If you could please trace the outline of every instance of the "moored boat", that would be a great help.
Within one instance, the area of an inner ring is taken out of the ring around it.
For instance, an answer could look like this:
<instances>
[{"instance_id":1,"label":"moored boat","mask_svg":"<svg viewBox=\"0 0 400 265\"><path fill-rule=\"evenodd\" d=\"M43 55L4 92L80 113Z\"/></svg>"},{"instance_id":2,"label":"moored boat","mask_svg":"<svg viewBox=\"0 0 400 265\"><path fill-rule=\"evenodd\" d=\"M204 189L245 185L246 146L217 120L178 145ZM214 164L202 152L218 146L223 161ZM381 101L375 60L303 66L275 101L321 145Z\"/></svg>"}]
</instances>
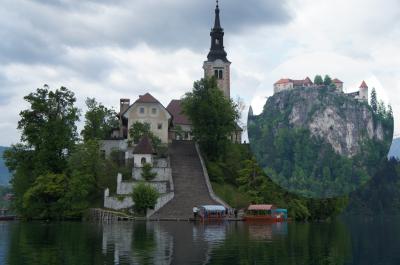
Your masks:
<instances>
[{"instance_id":1,"label":"moored boat","mask_svg":"<svg viewBox=\"0 0 400 265\"><path fill-rule=\"evenodd\" d=\"M199 211L198 214L202 222L203 221L223 221L225 220L227 211L225 207L221 205L204 205L198 207Z\"/></svg>"},{"instance_id":2,"label":"moored boat","mask_svg":"<svg viewBox=\"0 0 400 265\"><path fill-rule=\"evenodd\" d=\"M259 204L255 205L250 205L248 208L244 217L244 220L249 222L253 221L258 222L284 222L288 221L288 217L287 210L285 209L278 209L275 205L269 204Z\"/></svg>"}]
</instances>

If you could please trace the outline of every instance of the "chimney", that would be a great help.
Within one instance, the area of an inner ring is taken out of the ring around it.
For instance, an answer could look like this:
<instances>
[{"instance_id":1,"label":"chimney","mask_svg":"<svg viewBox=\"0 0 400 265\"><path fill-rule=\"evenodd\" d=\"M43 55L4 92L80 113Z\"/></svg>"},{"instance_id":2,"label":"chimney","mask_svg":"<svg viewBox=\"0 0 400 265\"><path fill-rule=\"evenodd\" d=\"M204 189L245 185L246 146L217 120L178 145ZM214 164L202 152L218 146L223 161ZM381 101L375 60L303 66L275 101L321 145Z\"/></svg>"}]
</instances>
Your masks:
<instances>
[{"instance_id":1,"label":"chimney","mask_svg":"<svg viewBox=\"0 0 400 265\"><path fill-rule=\"evenodd\" d=\"M120 114L124 113L129 107L130 105L130 99L120 99Z\"/></svg>"}]
</instances>

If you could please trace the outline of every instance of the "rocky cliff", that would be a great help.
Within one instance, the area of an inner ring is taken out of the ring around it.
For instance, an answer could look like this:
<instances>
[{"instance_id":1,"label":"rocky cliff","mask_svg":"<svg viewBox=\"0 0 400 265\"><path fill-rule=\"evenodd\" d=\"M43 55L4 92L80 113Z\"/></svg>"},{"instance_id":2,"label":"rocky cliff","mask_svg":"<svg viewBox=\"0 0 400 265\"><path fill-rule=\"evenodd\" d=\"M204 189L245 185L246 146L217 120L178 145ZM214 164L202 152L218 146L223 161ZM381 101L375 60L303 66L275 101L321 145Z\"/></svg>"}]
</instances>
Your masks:
<instances>
[{"instance_id":1,"label":"rocky cliff","mask_svg":"<svg viewBox=\"0 0 400 265\"><path fill-rule=\"evenodd\" d=\"M389 146L393 135L393 125L387 124L376 116L370 106L365 102L361 102L342 93L333 92L326 89L302 88L278 93L268 99L262 115L280 116L280 121L277 125L277 128L284 126L308 129L312 135L323 139L329 143L337 153L348 157L352 157L360 151L360 146L366 139L384 142Z\"/></svg>"},{"instance_id":2,"label":"rocky cliff","mask_svg":"<svg viewBox=\"0 0 400 265\"><path fill-rule=\"evenodd\" d=\"M375 173L381 160L387 156L393 135L393 116L382 107L375 111L365 102L360 101L342 93L333 91L326 87L321 88L301 88L277 93L268 99L261 114L257 116L249 116L248 127L250 146L259 164L270 178L285 189L308 197L329 198L345 195L364 185Z\"/></svg>"}]
</instances>

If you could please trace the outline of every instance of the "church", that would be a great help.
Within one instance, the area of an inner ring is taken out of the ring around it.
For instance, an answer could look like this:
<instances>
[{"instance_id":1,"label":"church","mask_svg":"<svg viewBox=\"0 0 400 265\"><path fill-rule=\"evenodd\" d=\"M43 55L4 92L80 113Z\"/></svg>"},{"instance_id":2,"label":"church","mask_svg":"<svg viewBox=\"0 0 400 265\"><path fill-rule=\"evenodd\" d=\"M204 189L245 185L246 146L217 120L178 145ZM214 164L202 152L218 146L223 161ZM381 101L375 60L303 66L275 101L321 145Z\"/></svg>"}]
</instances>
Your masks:
<instances>
[{"instance_id":1,"label":"church","mask_svg":"<svg viewBox=\"0 0 400 265\"><path fill-rule=\"evenodd\" d=\"M130 139L129 130L133 124L137 122L149 124L151 132L159 138L164 145L172 142L172 140L193 140L192 129L192 124L190 120L182 111L181 100L177 99L172 100L166 107L150 93L138 96L131 105L131 100L127 98L120 99L120 109L118 114L119 124L119 128L114 128L111 133L110 138L103 141L103 151L106 155L110 154L112 150L127 150ZM217 1L215 13L214 25L210 33L211 41L211 46L206 60L203 64L204 76L208 78L214 76L217 80L218 86L226 98L230 98L230 67L231 63L227 58L227 53L224 47L224 30L221 25L220 14L220 9ZM237 125L235 130L230 137L230 140L235 143L241 143L243 130Z\"/></svg>"}]
</instances>

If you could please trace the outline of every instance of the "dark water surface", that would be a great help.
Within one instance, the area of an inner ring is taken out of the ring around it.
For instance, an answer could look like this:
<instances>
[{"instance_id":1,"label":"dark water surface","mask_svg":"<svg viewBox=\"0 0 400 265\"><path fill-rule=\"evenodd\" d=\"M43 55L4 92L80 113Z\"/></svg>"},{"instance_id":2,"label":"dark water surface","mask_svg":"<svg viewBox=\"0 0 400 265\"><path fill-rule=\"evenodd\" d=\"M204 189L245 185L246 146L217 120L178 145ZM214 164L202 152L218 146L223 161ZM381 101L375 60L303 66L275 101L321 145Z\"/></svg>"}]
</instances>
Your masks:
<instances>
[{"instance_id":1,"label":"dark water surface","mask_svg":"<svg viewBox=\"0 0 400 265\"><path fill-rule=\"evenodd\" d=\"M327 223L297 223L264 225L240 223L229 223L217 225L205 225L182 222L119 223L113 224L79 223L68 222L45 224L47 223L0 222L0 264L111 264L268 264L303 265L325 264L400 265L400 219L361 220L363 219L354 219Z\"/></svg>"}]
</instances>

